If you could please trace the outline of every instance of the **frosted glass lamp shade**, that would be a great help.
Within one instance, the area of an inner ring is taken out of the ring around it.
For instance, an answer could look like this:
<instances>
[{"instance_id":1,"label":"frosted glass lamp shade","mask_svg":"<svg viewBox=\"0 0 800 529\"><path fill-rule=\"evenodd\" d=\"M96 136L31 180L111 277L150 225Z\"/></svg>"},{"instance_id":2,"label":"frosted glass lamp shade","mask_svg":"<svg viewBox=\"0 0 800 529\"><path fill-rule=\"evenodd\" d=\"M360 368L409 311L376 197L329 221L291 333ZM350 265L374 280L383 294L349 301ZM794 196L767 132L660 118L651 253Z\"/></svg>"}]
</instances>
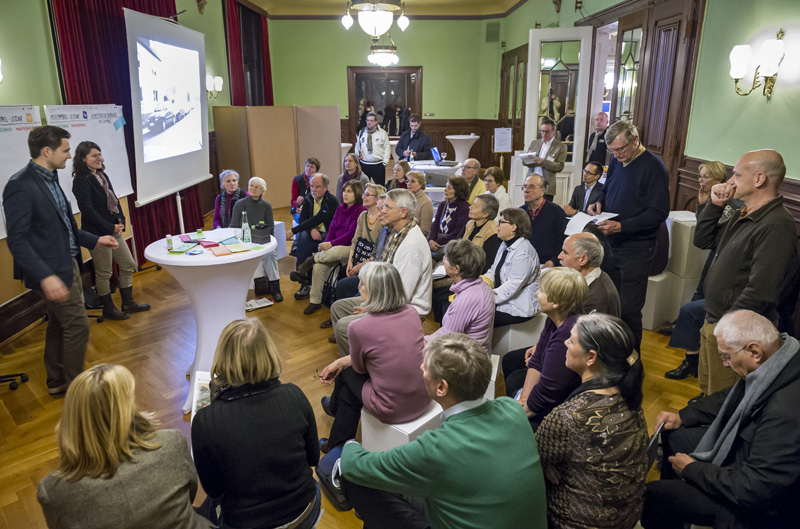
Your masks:
<instances>
[{"instance_id":1,"label":"frosted glass lamp shade","mask_svg":"<svg viewBox=\"0 0 800 529\"><path fill-rule=\"evenodd\" d=\"M341 21L346 30L349 30L352 25L354 21L348 10L348 12L342 17Z\"/></svg>"},{"instance_id":2,"label":"frosted glass lamp shade","mask_svg":"<svg viewBox=\"0 0 800 529\"><path fill-rule=\"evenodd\" d=\"M761 47L759 53L759 62L760 66L759 75L767 77L773 76L777 74L779 65L785 53L784 41L780 39L771 39L764 42Z\"/></svg>"},{"instance_id":3,"label":"frosted glass lamp shade","mask_svg":"<svg viewBox=\"0 0 800 529\"><path fill-rule=\"evenodd\" d=\"M358 11L358 21L363 31L372 37L378 37L384 34L390 29L393 19L393 15L391 11L373 10Z\"/></svg>"},{"instance_id":4,"label":"frosted glass lamp shade","mask_svg":"<svg viewBox=\"0 0 800 529\"><path fill-rule=\"evenodd\" d=\"M730 71L730 77L733 79L741 79L746 75L752 54L751 47L748 45L738 45L733 47L729 57L731 66Z\"/></svg>"},{"instance_id":5,"label":"frosted glass lamp shade","mask_svg":"<svg viewBox=\"0 0 800 529\"><path fill-rule=\"evenodd\" d=\"M397 23L398 27L403 31L404 31L408 28L409 24L409 19L406 17L404 13L398 18Z\"/></svg>"},{"instance_id":6,"label":"frosted glass lamp shade","mask_svg":"<svg viewBox=\"0 0 800 529\"><path fill-rule=\"evenodd\" d=\"M206 74L206 88L208 92L214 91L214 79L210 74Z\"/></svg>"},{"instance_id":7,"label":"frosted glass lamp shade","mask_svg":"<svg viewBox=\"0 0 800 529\"><path fill-rule=\"evenodd\" d=\"M223 78L220 76L216 76L213 78L214 84L214 90L218 92L222 91L223 85Z\"/></svg>"}]
</instances>

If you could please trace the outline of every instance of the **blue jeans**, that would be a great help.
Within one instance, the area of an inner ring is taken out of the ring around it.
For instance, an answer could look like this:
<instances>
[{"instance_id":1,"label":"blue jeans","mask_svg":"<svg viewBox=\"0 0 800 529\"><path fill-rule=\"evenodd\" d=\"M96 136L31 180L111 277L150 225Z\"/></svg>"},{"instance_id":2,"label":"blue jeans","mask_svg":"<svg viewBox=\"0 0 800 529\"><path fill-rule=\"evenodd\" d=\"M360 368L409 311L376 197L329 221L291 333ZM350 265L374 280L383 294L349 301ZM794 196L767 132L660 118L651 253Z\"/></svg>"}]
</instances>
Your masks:
<instances>
[{"instance_id":1,"label":"blue jeans","mask_svg":"<svg viewBox=\"0 0 800 529\"><path fill-rule=\"evenodd\" d=\"M690 301L682 306L673 331L669 341L669 347L680 348L689 351L699 351L701 338L700 333L705 318L704 299L694 301Z\"/></svg>"},{"instance_id":2,"label":"blue jeans","mask_svg":"<svg viewBox=\"0 0 800 529\"><path fill-rule=\"evenodd\" d=\"M311 236L310 231L302 231L297 235L296 246L296 251L295 255L296 259L296 266L298 267L316 252L321 241L314 240Z\"/></svg>"}]
</instances>

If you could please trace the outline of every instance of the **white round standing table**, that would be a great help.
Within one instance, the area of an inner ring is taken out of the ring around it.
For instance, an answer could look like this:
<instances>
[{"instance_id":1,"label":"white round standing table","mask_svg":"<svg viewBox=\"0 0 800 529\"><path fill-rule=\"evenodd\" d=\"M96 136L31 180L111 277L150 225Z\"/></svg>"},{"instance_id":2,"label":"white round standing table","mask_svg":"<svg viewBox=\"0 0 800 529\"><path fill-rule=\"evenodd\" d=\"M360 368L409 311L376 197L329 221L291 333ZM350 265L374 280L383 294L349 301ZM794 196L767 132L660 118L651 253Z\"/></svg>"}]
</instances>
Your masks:
<instances>
[{"instance_id":1,"label":"white round standing table","mask_svg":"<svg viewBox=\"0 0 800 529\"><path fill-rule=\"evenodd\" d=\"M451 159L457 162L462 163L469 158L469 155L472 145L481 137L477 135L474 134L470 135L449 135L445 137L448 139L455 149L455 158Z\"/></svg>"},{"instance_id":2,"label":"white round standing table","mask_svg":"<svg viewBox=\"0 0 800 529\"><path fill-rule=\"evenodd\" d=\"M155 242L146 247L144 254L148 260L165 268L178 282L189 297L196 319L197 342L194 361L188 370L193 382L196 371L210 371L219 336L226 325L232 321L245 318L245 305L250 281L263 256L277 247L274 235L268 244L244 244L249 247L261 246L261 249L217 257L207 249L201 255L169 254L165 238ZM211 240L224 240L226 233L234 236L234 229L217 229L205 234ZM187 413L191 410L192 384L190 384L183 412ZM174 244L180 244L179 236L173 236Z\"/></svg>"}]
</instances>

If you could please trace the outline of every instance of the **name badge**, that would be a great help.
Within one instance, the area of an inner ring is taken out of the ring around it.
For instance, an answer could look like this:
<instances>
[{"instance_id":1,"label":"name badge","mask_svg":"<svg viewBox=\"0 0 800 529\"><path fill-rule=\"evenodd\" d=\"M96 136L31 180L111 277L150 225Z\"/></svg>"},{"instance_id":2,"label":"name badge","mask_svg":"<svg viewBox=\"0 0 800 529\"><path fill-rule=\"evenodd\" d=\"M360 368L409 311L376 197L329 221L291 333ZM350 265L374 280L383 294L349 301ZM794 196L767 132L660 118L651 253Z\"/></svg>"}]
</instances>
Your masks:
<instances>
[{"instance_id":1,"label":"name badge","mask_svg":"<svg viewBox=\"0 0 800 529\"><path fill-rule=\"evenodd\" d=\"M547 160L552 162L553 160L554 162L554 156L549 156L548 155Z\"/></svg>"}]
</instances>

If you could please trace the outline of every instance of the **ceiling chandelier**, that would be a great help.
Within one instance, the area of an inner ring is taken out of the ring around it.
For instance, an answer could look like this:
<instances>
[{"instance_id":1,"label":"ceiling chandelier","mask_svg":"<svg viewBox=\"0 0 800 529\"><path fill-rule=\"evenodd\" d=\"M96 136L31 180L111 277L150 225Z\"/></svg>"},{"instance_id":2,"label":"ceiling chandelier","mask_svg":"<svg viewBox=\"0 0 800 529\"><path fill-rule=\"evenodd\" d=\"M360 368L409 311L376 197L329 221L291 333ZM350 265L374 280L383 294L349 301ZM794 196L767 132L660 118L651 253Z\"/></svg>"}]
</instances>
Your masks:
<instances>
[{"instance_id":1,"label":"ceiling chandelier","mask_svg":"<svg viewBox=\"0 0 800 529\"><path fill-rule=\"evenodd\" d=\"M346 14L342 17L341 22L347 31L353 25L353 18L350 13L350 9L356 9L359 24L363 31L374 39L378 38L389 30L392 24L394 12L401 9L401 14L397 21L398 26L403 32L409 25L409 19L405 16L404 9L404 5L398 0L369 1L351 0L346 3Z\"/></svg>"},{"instance_id":2,"label":"ceiling chandelier","mask_svg":"<svg viewBox=\"0 0 800 529\"><path fill-rule=\"evenodd\" d=\"M381 44L378 38L374 39L373 43L370 47L370 53L368 57L368 61L373 64L383 67L386 67L395 65L399 62L399 58L397 55L397 50L396 46L388 33L386 33L389 43L387 43Z\"/></svg>"}]
</instances>

